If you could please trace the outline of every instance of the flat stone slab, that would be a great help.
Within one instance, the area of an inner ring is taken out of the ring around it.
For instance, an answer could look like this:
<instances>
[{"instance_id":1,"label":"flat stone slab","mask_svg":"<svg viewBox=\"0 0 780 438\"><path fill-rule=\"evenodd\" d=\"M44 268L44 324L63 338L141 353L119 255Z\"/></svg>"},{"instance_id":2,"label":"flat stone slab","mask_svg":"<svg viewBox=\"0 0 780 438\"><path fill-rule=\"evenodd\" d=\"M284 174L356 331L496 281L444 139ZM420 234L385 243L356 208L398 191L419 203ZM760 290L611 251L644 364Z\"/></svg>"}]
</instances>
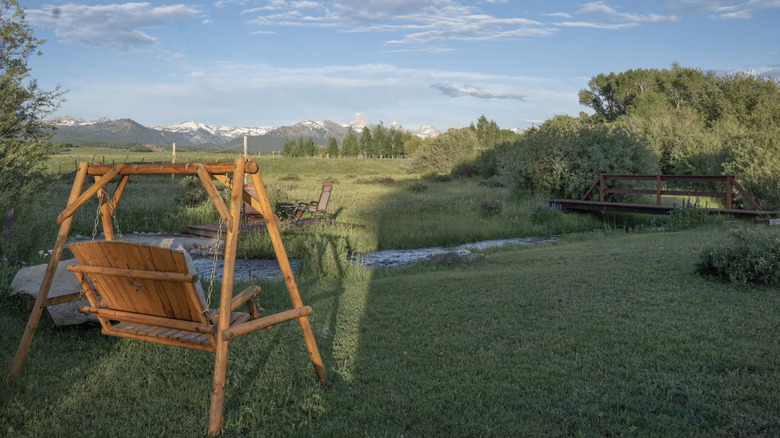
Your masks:
<instances>
[{"instance_id":1,"label":"flat stone slab","mask_svg":"<svg viewBox=\"0 0 780 438\"><path fill-rule=\"evenodd\" d=\"M10 296L23 296L33 300L37 297L47 265L43 264L23 268L18 272L10 285ZM78 306L90 306L86 298L78 301L47 307L44 312L57 326L82 324L91 320L96 322L96 319L90 319L85 315L78 312ZM70 264L78 264L76 259L60 260L48 297L55 297L80 292L81 288L72 272L66 271L66 266Z\"/></svg>"}]
</instances>

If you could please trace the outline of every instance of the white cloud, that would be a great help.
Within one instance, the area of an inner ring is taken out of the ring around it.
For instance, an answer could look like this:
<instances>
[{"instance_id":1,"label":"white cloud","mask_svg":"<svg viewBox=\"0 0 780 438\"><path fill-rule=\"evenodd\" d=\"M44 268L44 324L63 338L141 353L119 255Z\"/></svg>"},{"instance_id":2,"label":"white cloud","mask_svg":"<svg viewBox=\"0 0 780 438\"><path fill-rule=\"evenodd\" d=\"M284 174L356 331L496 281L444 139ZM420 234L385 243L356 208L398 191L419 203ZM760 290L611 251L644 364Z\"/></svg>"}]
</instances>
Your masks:
<instances>
[{"instance_id":1,"label":"white cloud","mask_svg":"<svg viewBox=\"0 0 780 438\"><path fill-rule=\"evenodd\" d=\"M774 65L770 66L752 69L745 72L751 75L759 76L764 77L769 77L777 79L780 79L780 65Z\"/></svg>"},{"instance_id":2,"label":"white cloud","mask_svg":"<svg viewBox=\"0 0 780 438\"><path fill-rule=\"evenodd\" d=\"M599 1L588 3L583 5L579 11L579 13L598 13L603 14L616 21L621 21L637 23L648 23L671 22L677 21L679 17L675 15L647 14L636 14L619 12L613 8L608 6L605 1Z\"/></svg>"},{"instance_id":3,"label":"white cloud","mask_svg":"<svg viewBox=\"0 0 780 438\"><path fill-rule=\"evenodd\" d=\"M444 94L451 97L461 97L466 96L481 99L510 99L524 101L526 97L520 94L494 91L487 90L471 85L464 85L460 86L449 83L436 83L429 86L440 91Z\"/></svg>"},{"instance_id":4,"label":"white cloud","mask_svg":"<svg viewBox=\"0 0 780 438\"><path fill-rule=\"evenodd\" d=\"M68 4L56 6L47 5L41 10L27 10L27 17L33 25L54 30L56 35L66 41L127 51L143 49L157 44L156 38L141 30L163 26L172 21L193 17L201 14L199 10L188 5L154 6L147 2L89 6L76 4Z\"/></svg>"},{"instance_id":5,"label":"white cloud","mask_svg":"<svg viewBox=\"0 0 780 438\"><path fill-rule=\"evenodd\" d=\"M598 23L578 21L579 22L563 22L553 23L557 26L564 27L578 27L591 28L611 30L615 30L635 27L640 25L637 23L631 23L609 24Z\"/></svg>"},{"instance_id":6,"label":"white cloud","mask_svg":"<svg viewBox=\"0 0 780 438\"><path fill-rule=\"evenodd\" d=\"M710 14L713 18L730 19L749 19L756 13L762 10L780 8L780 0L753 0L743 1L721 0L683 0L685 1L670 4L669 8L680 14Z\"/></svg>"},{"instance_id":7,"label":"white cloud","mask_svg":"<svg viewBox=\"0 0 780 438\"><path fill-rule=\"evenodd\" d=\"M481 13L476 6L463 6L451 0L338 0L327 5L310 1L282 3L275 3L272 12L270 5L245 11L259 15L249 22L263 27L302 26L332 27L344 32L358 33L373 32L384 32L401 34L386 41L387 45L427 45L431 43L445 43L449 41L476 41L501 40L550 35L554 30L537 21L516 17L499 17Z\"/></svg>"},{"instance_id":8,"label":"white cloud","mask_svg":"<svg viewBox=\"0 0 780 438\"><path fill-rule=\"evenodd\" d=\"M557 12L553 13L548 13L542 15L553 17L560 18L572 19L572 15L568 13L562 12Z\"/></svg>"}]
</instances>

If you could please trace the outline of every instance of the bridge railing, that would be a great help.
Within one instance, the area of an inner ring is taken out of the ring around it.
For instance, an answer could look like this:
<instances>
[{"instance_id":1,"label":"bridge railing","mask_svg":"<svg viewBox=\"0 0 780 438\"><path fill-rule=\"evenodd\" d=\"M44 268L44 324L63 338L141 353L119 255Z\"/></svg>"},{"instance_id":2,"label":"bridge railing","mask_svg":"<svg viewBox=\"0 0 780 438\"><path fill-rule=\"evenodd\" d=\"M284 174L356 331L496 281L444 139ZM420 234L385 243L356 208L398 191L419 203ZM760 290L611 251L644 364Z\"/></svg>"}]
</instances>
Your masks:
<instances>
[{"instance_id":1,"label":"bridge railing","mask_svg":"<svg viewBox=\"0 0 780 438\"><path fill-rule=\"evenodd\" d=\"M635 175L601 174L580 200L586 201L598 187L599 201L604 203L606 194L623 194L656 195L656 205L660 206L663 195L718 198L725 199L725 206L728 211L732 209L734 190L738 193L742 198L756 210L762 210L758 204L735 179L733 175ZM668 190L663 187L663 182L715 183L725 183L725 191L721 192L690 190ZM607 188L606 181L655 181L655 189Z\"/></svg>"}]
</instances>

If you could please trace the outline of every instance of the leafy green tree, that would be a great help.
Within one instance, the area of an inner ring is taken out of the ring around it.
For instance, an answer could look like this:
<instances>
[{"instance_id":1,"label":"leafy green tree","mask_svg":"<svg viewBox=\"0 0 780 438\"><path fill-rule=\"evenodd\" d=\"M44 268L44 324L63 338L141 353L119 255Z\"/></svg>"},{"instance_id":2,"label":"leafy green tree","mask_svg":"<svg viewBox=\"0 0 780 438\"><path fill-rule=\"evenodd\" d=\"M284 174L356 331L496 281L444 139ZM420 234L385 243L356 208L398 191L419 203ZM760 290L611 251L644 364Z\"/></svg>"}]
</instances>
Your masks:
<instances>
[{"instance_id":1,"label":"leafy green tree","mask_svg":"<svg viewBox=\"0 0 780 438\"><path fill-rule=\"evenodd\" d=\"M326 150L326 155L330 158L337 158L339 155L339 147L337 141L334 137L330 137L328 141L328 144Z\"/></svg>"},{"instance_id":2,"label":"leafy green tree","mask_svg":"<svg viewBox=\"0 0 780 438\"><path fill-rule=\"evenodd\" d=\"M300 149L300 156L311 157L317 155L317 148L312 137L310 137L304 141L301 138Z\"/></svg>"},{"instance_id":3,"label":"leafy green tree","mask_svg":"<svg viewBox=\"0 0 780 438\"><path fill-rule=\"evenodd\" d=\"M356 157L358 154L358 139L351 126L350 128L349 126L347 134L342 141L342 156L349 157Z\"/></svg>"},{"instance_id":4,"label":"leafy green tree","mask_svg":"<svg viewBox=\"0 0 780 438\"><path fill-rule=\"evenodd\" d=\"M481 115L478 120L475 130L479 143L479 147L481 150L490 149L496 146L500 140L500 129L496 122L493 120L488 121L484 115Z\"/></svg>"},{"instance_id":5,"label":"leafy green tree","mask_svg":"<svg viewBox=\"0 0 780 438\"><path fill-rule=\"evenodd\" d=\"M295 140L290 139L285 137L282 148L281 152L283 156L290 157L296 156L297 146Z\"/></svg>"},{"instance_id":6,"label":"leafy green tree","mask_svg":"<svg viewBox=\"0 0 780 438\"><path fill-rule=\"evenodd\" d=\"M419 137L414 135L404 142L403 147L403 151L404 155L409 156L413 155L423 144L423 140Z\"/></svg>"},{"instance_id":7,"label":"leafy green tree","mask_svg":"<svg viewBox=\"0 0 780 438\"><path fill-rule=\"evenodd\" d=\"M390 155L394 157L399 157L404 155L404 145L407 140L412 137L412 134L406 131L404 131L395 127L391 127L388 131L388 135L390 144Z\"/></svg>"},{"instance_id":8,"label":"leafy green tree","mask_svg":"<svg viewBox=\"0 0 780 438\"><path fill-rule=\"evenodd\" d=\"M33 30L26 20L24 8L15 0L1 0L0 5L0 205L3 209L29 195L42 180L39 170L49 155L49 150L43 143L51 137L52 126L43 119L57 109L62 99L62 93L58 87L51 91L41 90L30 72L28 61L31 56L40 56L39 47L45 42L35 38Z\"/></svg>"},{"instance_id":9,"label":"leafy green tree","mask_svg":"<svg viewBox=\"0 0 780 438\"><path fill-rule=\"evenodd\" d=\"M374 156L385 157L391 155L391 146L388 135L388 131L380 120L380 123L374 127L371 138L369 155Z\"/></svg>"},{"instance_id":10,"label":"leafy green tree","mask_svg":"<svg viewBox=\"0 0 780 438\"><path fill-rule=\"evenodd\" d=\"M363 156L367 157L371 155L372 147L372 140L371 129L367 126L362 128L362 133L360 138L359 147L359 151Z\"/></svg>"},{"instance_id":11,"label":"leafy green tree","mask_svg":"<svg viewBox=\"0 0 780 438\"><path fill-rule=\"evenodd\" d=\"M469 128L451 129L445 133L434 138L426 139L423 144L411 157L411 164L414 169L425 169L443 173L449 173L454 165L465 160L474 159L478 146L478 140L474 131Z\"/></svg>"},{"instance_id":12,"label":"leafy green tree","mask_svg":"<svg viewBox=\"0 0 780 438\"><path fill-rule=\"evenodd\" d=\"M500 161L498 175L502 182L515 193L532 192L546 192L560 197L579 198L598 177L600 173L631 174L656 173L657 163L646 141L623 130L612 126L584 124L574 129L562 129L558 127L543 125L537 129L529 130L513 147L502 149L504 155Z\"/></svg>"}]
</instances>

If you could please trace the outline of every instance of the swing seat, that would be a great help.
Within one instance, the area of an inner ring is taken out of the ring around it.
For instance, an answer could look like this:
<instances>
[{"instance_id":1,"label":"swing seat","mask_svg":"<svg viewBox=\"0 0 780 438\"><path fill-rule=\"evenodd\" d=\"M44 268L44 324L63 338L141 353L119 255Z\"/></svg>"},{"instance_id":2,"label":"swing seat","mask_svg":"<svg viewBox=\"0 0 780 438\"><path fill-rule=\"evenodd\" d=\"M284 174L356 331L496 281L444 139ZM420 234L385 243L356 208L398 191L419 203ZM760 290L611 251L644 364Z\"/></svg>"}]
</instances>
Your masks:
<instances>
[{"instance_id":1,"label":"swing seat","mask_svg":"<svg viewBox=\"0 0 780 438\"><path fill-rule=\"evenodd\" d=\"M219 310L207 310L204 298L195 287L198 277L189 271L184 254L180 251L133 243L108 241L75 243L68 246L80 264L66 267L75 274L91 306L78 308L80 312L97 316L104 334L205 351L215 352L218 337L227 340L263 328L311 314L311 308L307 306L260 318L252 298L260 291L259 287L251 286L234 297L230 306L231 314L228 328L220 333L218 329ZM247 305L247 312L235 312L243 304Z\"/></svg>"}]
</instances>

